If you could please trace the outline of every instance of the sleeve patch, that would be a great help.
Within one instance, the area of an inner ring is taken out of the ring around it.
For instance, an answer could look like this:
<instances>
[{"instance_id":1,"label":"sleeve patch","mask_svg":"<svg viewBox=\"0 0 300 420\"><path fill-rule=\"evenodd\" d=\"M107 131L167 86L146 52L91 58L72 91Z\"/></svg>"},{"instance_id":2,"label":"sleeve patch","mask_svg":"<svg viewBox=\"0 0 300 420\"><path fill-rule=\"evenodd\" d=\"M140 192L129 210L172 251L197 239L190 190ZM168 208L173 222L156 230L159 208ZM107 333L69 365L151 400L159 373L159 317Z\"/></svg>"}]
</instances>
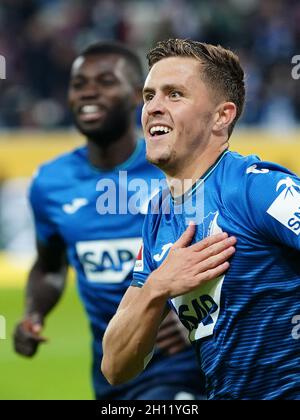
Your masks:
<instances>
[{"instance_id":1,"label":"sleeve patch","mask_svg":"<svg viewBox=\"0 0 300 420\"><path fill-rule=\"evenodd\" d=\"M300 233L300 187L290 178L288 177L280 181L279 181L276 187L276 191L278 191L284 187L278 196L268 209L266 212L298 236Z\"/></svg>"},{"instance_id":2,"label":"sleeve patch","mask_svg":"<svg viewBox=\"0 0 300 420\"><path fill-rule=\"evenodd\" d=\"M136 258L136 260L134 268L134 272L143 272L144 270L144 248L143 243L140 249Z\"/></svg>"}]
</instances>

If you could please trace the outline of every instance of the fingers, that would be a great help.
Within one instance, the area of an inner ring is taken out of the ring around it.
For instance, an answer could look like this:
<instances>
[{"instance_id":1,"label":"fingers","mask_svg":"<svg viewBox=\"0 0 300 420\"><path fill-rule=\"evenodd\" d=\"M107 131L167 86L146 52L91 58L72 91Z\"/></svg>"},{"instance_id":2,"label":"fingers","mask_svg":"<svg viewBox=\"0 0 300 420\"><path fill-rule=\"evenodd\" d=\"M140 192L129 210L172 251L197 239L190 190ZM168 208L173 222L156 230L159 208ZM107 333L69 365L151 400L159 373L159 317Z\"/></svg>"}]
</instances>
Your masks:
<instances>
[{"instance_id":1,"label":"fingers","mask_svg":"<svg viewBox=\"0 0 300 420\"><path fill-rule=\"evenodd\" d=\"M183 334L178 334L178 332L170 331L169 331L167 335L165 331L164 334L159 334L156 341L156 346L162 351L168 354L173 354L189 346L190 345L187 333Z\"/></svg>"},{"instance_id":2,"label":"fingers","mask_svg":"<svg viewBox=\"0 0 300 420\"><path fill-rule=\"evenodd\" d=\"M23 331L24 336L30 337L30 338L34 339L39 342L43 342L47 341L47 338L45 337L40 336L43 327L42 324L38 323L33 323L31 319L26 319L20 324Z\"/></svg>"},{"instance_id":3,"label":"fingers","mask_svg":"<svg viewBox=\"0 0 300 420\"><path fill-rule=\"evenodd\" d=\"M169 322L166 324L164 324L162 323L159 329L158 333L158 337L164 337L168 335L172 335L183 336L185 339L186 334L186 330L181 323L178 317L178 321L177 322L173 321Z\"/></svg>"},{"instance_id":4,"label":"fingers","mask_svg":"<svg viewBox=\"0 0 300 420\"><path fill-rule=\"evenodd\" d=\"M39 335L40 334L42 330L42 326L40 324L36 324L32 326L32 332L37 335Z\"/></svg>"},{"instance_id":5,"label":"fingers","mask_svg":"<svg viewBox=\"0 0 300 420\"><path fill-rule=\"evenodd\" d=\"M213 244L207 247L207 248L200 251L195 252L194 254L199 262L207 260L211 257L215 256L232 247L236 244L237 241L235 237L232 236L221 241ZM230 255L231 257L231 253L230 251Z\"/></svg>"},{"instance_id":6,"label":"fingers","mask_svg":"<svg viewBox=\"0 0 300 420\"><path fill-rule=\"evenodd\" d=\"M165 326L173 325L178 325L179 323L180 327L182 325L179 320L178 316L173 310L167 309L169 310L167 314L163 320L160 326L160 330L161 329Z\"/></svg>"},{"instance_id":7,"label":"fingers","mask_svg":"<svg viewBox=\"0 0 300 420\"><path fill-rule=\"evenodd\" d=\"M193 238L195 233L196 227L195 223L191 222L190 223L189 225L183 234L181 236L174 244L172 248L174 249L183 248L189 246Z\"/></svg>"},{"instance_id":8,"label":"fingers","mask_svg":"<svg viewBox=\"0 0 300 420\"><path fill-rule=\"evenodd\" d=\"M187 331L183 326L179 320L178 316L171 310L162 323L158 332L156 341L156 345L161 351L167 355L175 354L190 345Z\"/></svg>"},{"instance_id":9,"label":"fingers","mask_svg":"<svg viewBox=\"0 0 300 420\"><path fill-rule=\"evenodd\" d=\"M228 234L225 232L223 232L218 234L207 237L204 239L190 246L191 250L196 251L200 251L205 249L228 238Z\"/></svg>"},{"instance_id":10,"label":"fingers","mask_svg":"<svg viewBox=\"0 0 300 420\"><path fill-rule=\"evenodd\" d=\"M216 252L214 249L214 254L210 257L206 259L203 259L196 267L198 273L204 273L205 271L214 269L225 262L234 254L235 250L236 249L232 246L228 248L227 248L221 252L220 251Z\"/></svg>"},{"instance_id":11,"label":"fingers","mask_svg":"<svg viewBox=\"0 0 300 420\"><path fill-rule=\"evenodd\" d=\"M27 357L31 357L34 356L37 351L38 347L41 341L42 343L42 339L43 338L34 336L30 333L26 331L22 328L22 325L18 325L14 333L14 348L16 352L22 355Z\"/></svg>"},{"instance_id":12,"label":"fingers","mask_svg":"<svg viewBox=\"0 0 300 420\"><path fill-rule=\"evenodd\" d=\"M23 356L30 357L34 356L37 351L39 344L47 341L46 337L40 337L39 333L42 327L41 325L33 325L26 320L19 324L17 326L14 332L13 338L15 351Z\"/></svg>"},{"instance_id":13,"label":"fingers","mask_svg":"<svg viewBox=\"0 0 300 420\"><path fill-rule=\"evenodd\" d=\"M219 277L225 273L225 271L227 271L230 266L229 261L228 263L227 261L223 263L214 268L198 274L197 279L198 277L198 286L204 282L216 279L218 277Z\"/></svg>"},{"instance_id":14,"label":"fingers","mask_svg":"<svg viewBox=\"0 0 300 420\"><path fill-rule=\"evenodd\" d=\"M171 340L167 339L169 340L164 340L163 342L159 343L156 344L157 348L159 348L164 354L169 355L175 354L185 349L191 345L187 342L183 342L182 340Z\"/></svg>"}]
</instances>

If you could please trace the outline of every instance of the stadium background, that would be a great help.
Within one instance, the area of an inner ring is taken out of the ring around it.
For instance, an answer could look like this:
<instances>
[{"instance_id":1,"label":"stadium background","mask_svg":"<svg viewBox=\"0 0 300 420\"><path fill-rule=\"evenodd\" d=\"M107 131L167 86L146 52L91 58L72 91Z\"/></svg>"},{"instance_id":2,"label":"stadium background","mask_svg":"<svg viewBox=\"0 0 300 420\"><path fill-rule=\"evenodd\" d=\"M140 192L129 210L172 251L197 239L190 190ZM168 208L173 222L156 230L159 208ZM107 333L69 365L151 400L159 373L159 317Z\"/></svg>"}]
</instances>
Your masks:
<instances>
[{"instance_id":1,"label":"stadium background","mask_svg":"<svg viewBox=\"0 0 300 420\"><path fill-rule=\"evenodd\" d=\"M124 1L108 0L0 0L0 54L6 58L6 79L0 81L0 313L6 320L6 340L0 339L0 399L87 399L92 397L89 381L90 352L87 322L77 298L72 273L66 294L47 322L45 335L50 337L50 341L34 360L25 360L13 354L11 338L12 328L21 315L23 304L23 288L27 270L34 255L34 239L26 195L29 180L38 164L78 145L83 141L73 130L71 118L66 106L66 91L70 66L77 53L90 42L101 39L116 39L132 45L143 58L147 49L157 40L172 37L189 37L207 42L218 43L233 49L240 55L247 74L247 102L244 115L231 141L231 148L246 154L252 153L287 166L300 175L300 80L292 77L292 57L300 54L300 3L296 0L197 0Z\"/></svg>"}]
</instances>

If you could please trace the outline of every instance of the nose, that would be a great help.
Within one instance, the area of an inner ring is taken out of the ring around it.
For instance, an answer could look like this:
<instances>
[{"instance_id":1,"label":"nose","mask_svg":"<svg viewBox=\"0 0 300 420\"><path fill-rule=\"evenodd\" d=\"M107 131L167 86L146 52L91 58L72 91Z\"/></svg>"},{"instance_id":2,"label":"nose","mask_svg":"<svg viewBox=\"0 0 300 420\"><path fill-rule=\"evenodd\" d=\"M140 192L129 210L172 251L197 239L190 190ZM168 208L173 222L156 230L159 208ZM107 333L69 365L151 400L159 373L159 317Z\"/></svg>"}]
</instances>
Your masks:
<instances>
[{"instance_id":1,"label":"nose","mask_svg":"<svg viewBox=\"0 0 300 420\"><path fill-rule=\"evenodd\" d=\"M98 98L99 94L99 90L97 85L93 83L88 83L90 84L85 85L80 92L80 99L85 100L95 99Z\"/></svg>"},{"instance_id":2,"label":"nose","mask_svg":"<svg viewBox=\"0 0 300 420\"><path fill-rule=\"evenodd\" d=\"M157 115L164 114L166 111L163 95L157 94L155 94L151 100L147 103L146 104L145 108L146 112L150 115Z\"/></svg>"}]
</instances>

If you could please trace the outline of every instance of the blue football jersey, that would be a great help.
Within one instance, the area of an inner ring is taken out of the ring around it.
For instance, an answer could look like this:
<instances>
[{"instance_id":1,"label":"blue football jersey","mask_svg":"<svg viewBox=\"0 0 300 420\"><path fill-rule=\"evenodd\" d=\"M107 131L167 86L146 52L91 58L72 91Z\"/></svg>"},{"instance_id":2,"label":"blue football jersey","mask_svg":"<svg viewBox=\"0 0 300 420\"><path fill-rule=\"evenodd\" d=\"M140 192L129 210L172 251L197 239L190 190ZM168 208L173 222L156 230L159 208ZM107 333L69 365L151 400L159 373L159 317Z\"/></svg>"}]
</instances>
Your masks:
<instances>
[{"instance_id":1,"label":"blue football jersey","mask_svg":"<svg viewBox=\"0 0 300 420\"><path fill-rule=\"evenodd\" d=\"M300 179L288 170L276 164L262 161L256 156L244 157L234 152L226 151L198 182L178 201L171 198L169 191L162 191L152 201L143 230L143 254L136 264L132 285L142 287L149 274L164 261L172 244L182 235L190 219L198 222L194 242L223 231L237 237L236 252L230 261L230 267L225 274L187 294L171 299L170 303L189 332L190 339L194 344L205 375L210 399L300 399L300 183Z\"/></svg>"},{"instance_id":2,"label":"blue football jersey","mask_svg":"<svg viewBox=\"0 0 300 420\"><path fill-rule=\"evenodd\" d=\"M165 382L173 383L185 381L197 384L199 371L196 371L196 362L192 348L171 357L166 357L157 351L147 370L131 383L118 387L111 387L100 372L100 366L102 355L102 338L108 323L115 313L121 299L132 279L132 268L141 243L142 226L150 197L142 194L137 188L137 180L143 180L144 189L149 195L156 184L151 183L164 177L158 169L146 162L144 141L139 141L135 151L126 162L110 171L101 171L91 166L88 159L86 147L82 147L41 166L31 185L30 200L34 215L37 236L39 241L46 243L58 235L66 245L69 263L76 270L78 290L89 319L94 340L93 345L94 362L93 369L93 382L97 398L107 398L137 386L141 387L160 384L163 376Z\"/></svg>"}]
</instances>

